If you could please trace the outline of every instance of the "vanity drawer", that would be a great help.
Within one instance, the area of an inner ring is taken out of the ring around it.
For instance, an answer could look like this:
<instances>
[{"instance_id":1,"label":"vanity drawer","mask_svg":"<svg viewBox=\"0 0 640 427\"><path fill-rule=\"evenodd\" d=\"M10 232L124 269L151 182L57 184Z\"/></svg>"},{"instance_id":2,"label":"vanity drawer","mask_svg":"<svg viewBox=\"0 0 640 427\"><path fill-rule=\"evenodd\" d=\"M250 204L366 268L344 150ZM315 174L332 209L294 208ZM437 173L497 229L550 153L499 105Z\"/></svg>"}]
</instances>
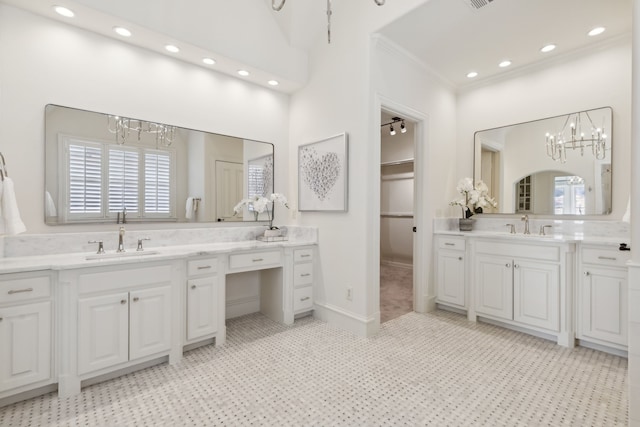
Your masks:
<instances>
[{"instance_id":1,"label":"vanity drawer","mask_svg":"<svg viewBox=\"0 0 640 427\"><path fill-rule=\"evenodd\" d=\"M51 280L50 276L38 276L36 277L18 277L5 280L0 280L0 303L9 303L26 301L50 297L51 293Z\"/></svg>"},{"instance_id":2,"label":"vanity drawer","mask_svg":"<svg viewBox=\"0 0 640 427\"><path fill-rule=\"evenodd\" d=\"M602 265L617 266L622 267L626 266L626 262L630 259L630 251L622 251L605 248L588 248L586 247L582 249L582 262L585 263Z\"/></svg>"},{"instance_id":3,"label":"vanity drawer","mask_svg":"<svg viewBox=\"0 0 640 427\"><path fill-rule=\"evenodd\" d=\"M266 252L257 252L241 254L234 254L229 256L229 265L230 269L246 269L259 268L266 265L281 264L281 251L268 251Z\"/></svg>"},{"instance_id":4,"label":"vanity drawer","mask_svg":"<svg viewBox=\"0 0 640 427\"><path fill-rule=\"evenodd\" d=\"M313 249L309 248L307 249L300 249L294 250L294 262L296 262L309 261L313 259Z\"/></svg>"},{"instance_id":5,"label":"vanity drawer","mask_svg":"<svg viewBox=\"0 0 640 427\"><path fill-rule=\"evenodd\" d=\"M313 291L313 287L309 286L304 288L294 289L294 312L312 309L313 305L313 297L312 299Z\"/></svg>"},{"instance_id":6,"label":"vanity drawer","mask_svg":"<svg viewBox=\"0 0 640 427\"><path fill-rule=\"evenodd\" d=\"M217 271L217 258L205 258L203 259L189 260L187 263L187 272L188 276L194 276L213 273Z\"/></svg>"},{"instance_id":7,"label":"vanity drawer","mask_svg":"<svg viewBox=\"0 0 640 427\"><path fill-rule=\"evenodd\" d=\"M303 263L299 264L294 264L294 286L308 285L313 283L313 263Z\"/></svg>"},{"instance_id":8,"label":"vanity drawer","mask_svg":"<svg viewBox=\"0 0 640 427\"><path fill-rule=\"evenodd\" d=\"M465 250L465 239L461 238L449 237L438 237L438 248L440 249L463 250Z\"/></svg>"}]
</instances>

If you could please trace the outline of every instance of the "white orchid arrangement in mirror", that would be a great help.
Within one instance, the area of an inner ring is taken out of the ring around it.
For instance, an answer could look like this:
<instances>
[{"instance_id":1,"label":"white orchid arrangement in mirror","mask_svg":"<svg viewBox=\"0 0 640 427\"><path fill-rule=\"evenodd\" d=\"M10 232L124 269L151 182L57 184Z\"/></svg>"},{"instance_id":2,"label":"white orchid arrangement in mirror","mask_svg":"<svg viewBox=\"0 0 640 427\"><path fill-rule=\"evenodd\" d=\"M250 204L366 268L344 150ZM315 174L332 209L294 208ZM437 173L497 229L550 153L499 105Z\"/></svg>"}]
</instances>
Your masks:
<instances>
[{"instance_id":1,"label":"white orchid arrangement in mirror","mask_svg":"<svg viewBox=\"0 0 640 427\"><path fill-rule=\"evenodd\" d=\"M460 180L456 188L457 190L462 196L450 202L450 206L460 206L462 210L462 218L469 218L475 213L482 213L484 208L488 206L497 207L497 202L489 194L488 187L482 180L478 180L474 185L472 178L466 177Z\"/></svg>"},{"instance_id":2,"label":"white orchid arrangement in mirror","mask_svg":"<svg viewBox=\"0 0 640 427\"><path fill-rule=\"evenodd\" d=\"M273 225L275 202L279 203L288 209L289 208L287 200L285 196L279 193L273 193L266 197L261 195L257 195L249 198L242 199L233 209L236 215L242 211L245 205L253 211L256 222L258 219L259 214L266 211L269 223L269 230L279 229Z\"/></svg>"}]
</instances>

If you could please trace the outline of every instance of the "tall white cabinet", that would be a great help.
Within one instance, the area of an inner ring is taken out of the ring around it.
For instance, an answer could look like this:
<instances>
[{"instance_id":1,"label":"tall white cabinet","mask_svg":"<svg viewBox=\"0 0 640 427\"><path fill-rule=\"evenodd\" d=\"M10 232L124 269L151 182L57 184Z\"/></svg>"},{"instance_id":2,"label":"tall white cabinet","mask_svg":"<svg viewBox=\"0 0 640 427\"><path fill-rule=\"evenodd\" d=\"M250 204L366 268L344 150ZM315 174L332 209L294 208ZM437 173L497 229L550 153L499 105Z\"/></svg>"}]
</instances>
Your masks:
<instances>
[{"instance_id":1,"label":"tall white cabinet","mask_svg":"<svg viewBox=\"0 0 640 427\"><path fill-rule=\"evenodd\" d=\"M50 273L40 273L12 274L0 275L0 398L37 387L52 383L54 371L52 367L54 363L52 347L53 323L52 278Z\"/></svg>"}]
</instances>

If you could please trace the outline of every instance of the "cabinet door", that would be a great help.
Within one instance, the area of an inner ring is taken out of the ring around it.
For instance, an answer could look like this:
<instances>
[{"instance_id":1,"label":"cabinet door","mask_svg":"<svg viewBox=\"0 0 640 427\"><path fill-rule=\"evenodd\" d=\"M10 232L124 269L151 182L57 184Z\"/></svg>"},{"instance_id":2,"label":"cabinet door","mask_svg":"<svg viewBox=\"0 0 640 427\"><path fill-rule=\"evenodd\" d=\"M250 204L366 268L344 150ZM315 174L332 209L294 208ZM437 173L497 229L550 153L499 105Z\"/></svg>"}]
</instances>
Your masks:
<instances>
[{"instance_id":1,"label":"cabinet door","mask_svg":"<svg viewBox=\"0 0 640 427\"><path fill-rule=\"evenodd\" d=\"M627 345L627 278L626 271L612 269L587 267L583 273L581 295L582 312L581 327L583 336L603 340L622 345Z\"/></svg>"},{"instance_id":2,"label":"cabinet door","mask_svg":"<svg viewBox=\"0 0 640 427\"><path fill-rule=\"evenodd\" d=\"M148 289L138 290L130 292L129 358L132 360L164 351L169 350L171 345L171 292L170 285Z\"/></svg>"},{"instance_id":3,"label":"cabinet door","mask_svg":"<svg viewBox=\"0 0 640 427\"><path fill-rule=\"evenodd\" d=\"M507 258L484 255L479 255L476 259L475 275L476 299L476 312L479 314L484 314L503 319L513 320L513 277L512 260Z\"/></svg>"},{"instance_id":4,"label":"cabinet door","mask_svg":"<svg viewBox=\"0 0 640 427\"><path fill-rule=\"evenodd\" d=\"M446 251L442 250L438 252L437 261L437 300L440 302L454 304L461 307L465 307L465 266L463 252L455 251Z\"/></svg>"},{"instance_id":5,"label":"cabinet door","mask_svg":"<svg viewBox=\"0 0 640 427\"><path fill-rule=\"evenodd\" d=\"M548 264L537 262L514 260L514 320L529 325L559 332L559 266L554 264Z\"/></svg>"},{"instance_id":6,"label":"cabinet door","mask_svg":"<svg viewBox=\"0 0 640 427\"><path fill-rule=\"evenodd\" d=\"M49 379L51 371L51 302L46 302L1 308L0 309L0 370L0 391L7 390Z\"/></svg>"},{"instance_id":7,"label":"cabinet door","mask_svg":"<svg viewBox=\"0 0 640 427\"><path fill-rule=\"evenodd\" d=\"M191 340L215 333L217 329L217 319L218 315L217 310L217 276L210 276L210 277L188 280L187 285L187 340Z\"/></svg>"},{"instance_id":8,"label":"cabinet door","mask_svg":"<svg viewBox=\"0 0 640 427\"><path fill-rule=\"evenodd\" d=\"M110 295L80 299L78 303L78 373L82 374L122 363L128 361L128 321L129 297L127 292Z\"/></svg>"}]
</instances>

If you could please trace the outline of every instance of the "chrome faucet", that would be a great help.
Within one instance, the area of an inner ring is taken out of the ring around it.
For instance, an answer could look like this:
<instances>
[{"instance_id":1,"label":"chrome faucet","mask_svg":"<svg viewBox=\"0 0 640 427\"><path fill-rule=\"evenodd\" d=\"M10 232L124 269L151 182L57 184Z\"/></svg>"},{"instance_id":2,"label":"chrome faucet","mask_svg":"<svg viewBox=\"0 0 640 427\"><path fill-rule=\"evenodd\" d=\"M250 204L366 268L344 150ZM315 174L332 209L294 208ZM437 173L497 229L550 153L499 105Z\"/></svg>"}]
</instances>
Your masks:
<instances>
[{"instance_id":1,"label":"chrome faucet","mask_svg":"<svg viewBox=\"0 0 640 427\"><path fill-rule=\"evenodd\" d=\"M521 217L521 220L525 222L525 226L523 234L527 234L526 235L530 234L529 227L529 218L526 214Z\"/></svg>"},{"instance_id":2,"label":"chrome faucet","mask_svg":"<svg viewBox=\"0 0 640 427\"><path fill-rule=\"evenodd\" d=\"M123 243L124 233L125 235L125 229L124 227L120 227L119 230L119 234L118 247L116 252L120 253L125 251Z\"/></svg>"}]
</instances>

